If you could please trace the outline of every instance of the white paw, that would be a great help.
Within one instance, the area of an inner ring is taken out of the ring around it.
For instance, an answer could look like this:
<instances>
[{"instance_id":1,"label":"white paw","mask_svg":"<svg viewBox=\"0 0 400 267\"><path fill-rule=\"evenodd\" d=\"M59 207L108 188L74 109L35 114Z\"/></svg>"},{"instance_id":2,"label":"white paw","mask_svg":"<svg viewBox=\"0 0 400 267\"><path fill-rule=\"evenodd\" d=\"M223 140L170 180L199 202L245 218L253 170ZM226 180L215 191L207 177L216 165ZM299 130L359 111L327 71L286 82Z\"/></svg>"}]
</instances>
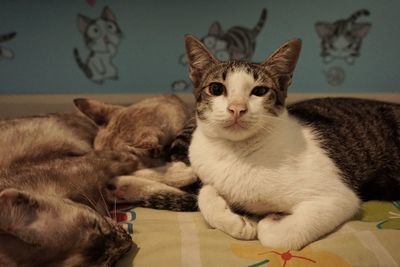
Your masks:
<instances>
[{"instance_id":1,"label":"white paw","mask_svg":"<svg viewBox=\"0 0 400 267\"><path fill-rule=\"evenodd\" d=\"M204 185L200 191L198 202L199 207L202 214L205 219L212 227L220 230L235 238L240 239L246 240L255 239L257 235L257 223L245 217L240 216L232 212L228 206L226 202L218 193L215 188L209 185Z\"/></svg>"},{"instance_id":2,"label":"white paw","mask_svg":"<svg viewBox=\"0 0 400 267\"><path fill-rule=\"evenodd\" d=\"M177 187L180 187L192 184L192 183L196 182L197 178L197 176L194 172L191 167L187 165L183 162L177 161L179 162L173 162L169 168L168 168L164 182L169 185Z\"/></svg>"},{"instance_id":3,"label":"white paw","mask_svg":"<svg viewBox=\"0 0 400 267\"><path fill-rule=\"evenodd\" d=\"M111 180L106 187L106 198L110 201L125 202L130 200L130 196L134 195L136 193L134 188L130 183L130 177L128 176L120 176Z\"/></svg>"},{"instance_id":4,"label":"white paw","mask_svg":"<svg viewBox=\"0 0 400 267\"><path fill-rule=\"evenodd\" d=\"M223 225L221 225L221 227L226 229L222 229L233 237L238 239L247 240L252 240L257 238L257 223L250 220L245 217L242 217L235 214L231 214L230 216L235 216L231 218L230 223Z\"/></svg>"},{"instance_id":5,"label":"white paw","mask_svg":"<svg viewBox=\"0 0 400 267\"><path fill-rule=\"evenodd\" d=\"M266 246L274 248L279 248L291 250L298 250L304 247L307 243L303 236L299 233L297 229L293 229L294 225L290 226L284 223L284 220L277 221L272 219L264 219L258 223L258 228L257 226L258 234L258 238L263 246Z\"/></svg>"}]
</instances>

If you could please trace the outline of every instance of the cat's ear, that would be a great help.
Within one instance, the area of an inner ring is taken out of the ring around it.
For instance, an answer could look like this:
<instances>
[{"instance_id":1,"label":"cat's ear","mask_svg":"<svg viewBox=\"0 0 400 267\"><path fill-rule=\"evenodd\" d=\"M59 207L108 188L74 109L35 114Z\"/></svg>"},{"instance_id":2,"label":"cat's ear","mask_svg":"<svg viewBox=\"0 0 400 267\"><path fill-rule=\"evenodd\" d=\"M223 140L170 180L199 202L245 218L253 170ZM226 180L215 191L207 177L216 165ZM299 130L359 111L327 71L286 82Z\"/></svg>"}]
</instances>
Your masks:
<instances>
[{"instance_id":1,"label":"cat's ear","mask_svg":"<svg viewBox=\"0 0 400 267\"><path fill-rule=\"evenodd\" d=\"M281 91L286 91L291 82L292 76L298 60L300 54L302 41L299 39L294 39L285 43L279 48L261 64L265 68L266 68L271 75L276 78L279 84Z\"/></svg>"},{"instance_id":2,"label":"cat's ear","mask_svg":"<svg viewBox=\"0 0 400 267\"><path fill-rule=\"evenodd\" d=\"M223 32L222 27L218 21L214 22L209 28L208 35L213 36L218 36L222 35Z\"/></svg>"},{"instance_id":3,"label":"cat's ear","mask_svg":"<svg viewBox=\"0 0 400 267\"><path fill-rule=\"evenodd\" d=\"M85 34L86 30L88 26L91 22L92 20L89 18L83 15L79 14L78 15L78 21L77 19L78 27L79 31L83 34Z\"/></svg>"},{"instance_id":4,"label":"cat's ear","mask_svg":"<svg viewBox=\"0 0 400 267\"><path fill-rule=\"evenodd\" d=\"M60 235L68 227L62 223L66 221L62 216L68 213L67 217L73 221L71 217L75 215L70 210L64 209L72 207L64 202L60 203L59 198L54 198L47 196L36 195L13 188L8 188L0 192L0 230L16 237L28 244L45 248L50 248L59 245L60 239Z\"/></svg>"},{"instance_id":5,"label":"cat's ear","mask_svg":"<svg viewBox=\"0 0 400 267\"><path fill-rule=\"evenodd\" d=\"M117 111L122 109L123 107L108 104L95 100L80 98L73 100L75 107L98 125L101 126L107 125L107 124L115 113Z\"/></svg>"},{"instance_id":6,"label":"cat's ear","mask_svg":"<svg viewBox=\"0 0 400 267\"><path fill-rule=\"evenodd\" d=\"M111 10L108 6L105 6L103 9L101 16L102 19L110 21L116 22L116 18L112 11Z\"/></svg>"},{"instance_id":7,"label":"cat's ear","mask_svg":"<svg viewBox=\"0 0 400 267\"><path fill-rule=\"evenodd\" d=\"M335 27L332 23L324 22L318 22L315 24L315 28L317 33L320 38L324 38L333 34L334 32Z\"/></svg>"},{"instance_id":8,"label":"cat's ear","mask_svg":"<svg viewBox=\"0 0 400 267\"><path fill-rule=\"evenodd\" d=\"M200 85L201 79L205 71L213 65L219 63L211 54L207 49L203 43L192 35L185 35L185 42L186 52L189 68L189 76L193 83L193 87L196 89Z\"/></svg>"},{"instance_id":9,"label":"cat's ear","mask_svg":"<svg viewBox=\"0 0 400 267\"><path fill-rule=\"evenodd\" d=\"M371 24L369 23L355 23L352 27L352 34L359 38L364 38L368 33L371 27Z\"/></svg>"},{"instance_id":10,"label":"cat's ear","mask_svg":"<svg viewBox=\"0 0 400 267\"><path fill-rule=\"evenodd\" d=\"M38 208L38 202L34 199L27 193L12 188L8 188L0 192L0 206L2 211L0 215L0 229L8 233L18 237L22 240L28 243L34 244L38 243L33 236L30 235L28 229L30 225L33 225L38 216L37 212Z\"/></svg>"}]
</instances>

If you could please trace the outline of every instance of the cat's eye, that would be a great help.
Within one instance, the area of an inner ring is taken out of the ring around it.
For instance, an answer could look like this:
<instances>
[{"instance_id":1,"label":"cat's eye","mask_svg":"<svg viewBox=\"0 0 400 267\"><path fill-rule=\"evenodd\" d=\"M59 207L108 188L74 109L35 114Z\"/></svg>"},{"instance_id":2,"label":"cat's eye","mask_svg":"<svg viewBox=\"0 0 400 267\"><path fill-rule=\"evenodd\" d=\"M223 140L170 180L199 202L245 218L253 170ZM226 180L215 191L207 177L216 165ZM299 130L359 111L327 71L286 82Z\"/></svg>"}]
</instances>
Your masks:
<instances>
[{"instance_id":1,"label":"cat's eye","mask_svg":"<svg viewBox=\"0 0 400 267\"><path fill-rule=\"evenodd\" d=\"M260 96L264 96L269 90L269 88L264 86L257 86L251 91L251 95L254 95L260 97Z\"/></svg>"},{"instance_id":2,"label":"cat's eye","mask_svg":"<svg viewBox=\"0 0 400 267\"><path fill-rule=\"evenodd\" d=\"M210 49L214 47L216 42L215 37L211 36L208 36L204 38L203 41L203 42L206 46L206 47Z\"/></svg>"},{"instance_id":3,"label":"cat's eye","mask_svg":"<svg viewBox=\"0 0 400 267\"><path fill-rule=\"evenodd\" d=\"M115 33L117 29L115 25L116 24L114 24L110 22L107 23L107 28L109 32Z\"/></svg>"},{"instance_id":4,"label":"cat's eye","mask_svg":"<svg viewBox=\"0 0 400 267\"><path fill-rule=\"evenodd\" d=\"M94 38L98 37L99 35L99 30L97 26L95 25L93 25L89 27L87 33L89 37Z\"/></svg>"},{"instance_id":5,"label":"cat's eye","mask_svg":"<svg viewBox=\"0 0 400 267\"><path fill-rule=\"evenodd\" d=\"M209 94L214 96L218 96L222 95L225 91L225 86L221 83L217 82L213 82L212 84L211 82L208 88L208 92Z\"/></svg>"}]
</instances>

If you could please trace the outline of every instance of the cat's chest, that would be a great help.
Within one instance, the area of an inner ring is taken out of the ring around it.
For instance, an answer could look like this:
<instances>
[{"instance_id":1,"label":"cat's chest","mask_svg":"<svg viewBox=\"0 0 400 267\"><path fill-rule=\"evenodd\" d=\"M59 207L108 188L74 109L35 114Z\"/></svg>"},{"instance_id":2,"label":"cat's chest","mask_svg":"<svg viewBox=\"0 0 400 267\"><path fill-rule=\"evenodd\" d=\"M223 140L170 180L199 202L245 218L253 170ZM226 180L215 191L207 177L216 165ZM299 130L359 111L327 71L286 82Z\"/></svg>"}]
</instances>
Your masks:
<instances>
[{"instance_id":1,"label":"cat's chest","mask_svg":"<svg viewBox=\"0 0 400 267\"><path fill-rule=\"evenodd\" d=\"M193 169L197 173L204 184L212 184L222 196L231 204L239 204L243 207L257 210L258 206L262 205L264 211L274 211L282 209L282 206L287 206L287 203L280 198L273 196L279 192L289 194L290 188L292 182L290 178L295 171L287 166L283 166L274 168L266 162L272 163L264 149L258 149L249 145L244 144L236 146L225 146L217 143L213 143L199 136L194 135L189 151L189 156Z\"/></svg>"},{"instance_id":2,"label":"cat's chest","mask_svg":"<svg viewBox=\"0 0 400 267\"><path fill-rule=\"evenodd\" d=\"M317 141L312 137L311 132L307 131L305 140L289 147L282 146L274 147L273 143L264 143L253 147L251 143L240 146L228 146L223 142L214 142L199 132L195 132L189 150L189 156L193 168L204 184L209 184L215 187L221 196L231 205L238 205L246 210L254 213L281 212L289 211L295 204L312 197L327 194L343 186L337 169L328 156L320 149Z\"/></svg>"}]
</instances>

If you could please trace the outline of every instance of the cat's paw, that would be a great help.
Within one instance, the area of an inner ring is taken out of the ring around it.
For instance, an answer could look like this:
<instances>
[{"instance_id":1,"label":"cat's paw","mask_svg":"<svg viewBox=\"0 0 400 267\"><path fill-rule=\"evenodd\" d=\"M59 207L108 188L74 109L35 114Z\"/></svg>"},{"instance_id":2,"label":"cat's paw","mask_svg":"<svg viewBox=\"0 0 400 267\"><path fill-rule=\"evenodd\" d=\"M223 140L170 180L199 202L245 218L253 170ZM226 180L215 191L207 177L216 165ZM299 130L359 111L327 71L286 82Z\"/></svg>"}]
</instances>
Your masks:
<instances>
[{"instance_id":1,"label":"cat's paw","mask_svg":"<svg viewBox=\"0 0 400 267\"><path fill-rule=\"evenodd\" d=\"M168 163L166 166L165 172L163 173L156 169L151 168L138 170L132 175L152 180L156 177L160 177L158 180L163 183L173 187L179 188L187 186L196 182L198 178L196 174L193 171L191 167L187 165L183 162L178 161L176 162Z\"/></svg>"},{"instance_id":2,"label":"cat's paw","mask_svg":"<svg viewBox=\"0 0 400 267\"><path fill-rule=\"evenodd\" d=\"M224 227L229 227L226 232L232 236L232 237L243 240L253 240L257 238L257 223L245 217L240 216L235 214L236 218L232 218L231 223L230 225L224 225Z\"/></svg>"},{"instance_id":3,"label":"cat's paw","mask_svg":"<svg viewBox=\"0 0 400 267\"><path fill-rule=\"evenodd\" d=\"M302 236L303 235L298 234L297 230L293 228L294 226L283 222L283 220L277 220L273 218L265 218L259 222L257 227L258 233L258 238L263 246L286 249L291 250L298 250L304 247L307 243Z\"/></svg>"},{"instance_id":4,"label":"cat's paw","mask_svg":"<svg viewBox=\"0 0 400 267\"><path fill-rule=\"evenodd\" d=\"M106 198L110 201L116 201L119 203L131 202L135 201L135 198L139 199L141 196L141 192L139 191L139 187L134 185L132 182L134 178L130 176L120 176L113 179L107 183L105 192L106 194Z\"/></svg>"},{"instance_id":5,"label":"cat's paw","mask_svg":"<svg viewBox=\"0 0 400 267\"><path fill-rule=\"evenodd\" d=\"M167 184L176 187L182 187L195 183L198 179L198 177L194 172L191 166L188 165L181 161L175 161L177 162L172 162L170 166L167 171L167 174L165 182Z\"/></svg>"},{"instance_id":6,"label":"cat's paw","mask_svg":"<svg viewBox=\"0 0 400 267\"><path fill-rule=\"evenodd\" d=\"M95 157L95 159L98 163L98 168L102 169L107 177L112 178L117 176L129 174L133 172L137 169L139 162L136 156L129 153L125 152L110 150L100 150L98 151L94 151L90 156Z\"/></svg>"},{"instance_id":7,"label":"cat's paw","mask_svg":"<svg viewBox=\"0 0 400 267\"><path fill-rule=\"evenodd\" d=\"M251 240L257 238L257 223L249 218L238 215L232 212L229 207L227 203L218 193L215 188L209 185L206 185L201 189L199 197L199 207L204 218L211 226L224 232L235 238L245 240Z\"/></svg>"},{"instance_id":8,"label":"cat's paw","mask_svg":"<svg viewBox=\"0 0 400 267\"><path fill-rule=\"evenodd\" d=\"M134 176L119 176L109 181L106 187L106 196L109 201L113 201L115 200L120 203L129 203L134 202L141 201L151 194L155 193L164 192L174 194L184 194L184 192L180 190L158 182L149 180Z\"/></svg>"}]
</instances>

